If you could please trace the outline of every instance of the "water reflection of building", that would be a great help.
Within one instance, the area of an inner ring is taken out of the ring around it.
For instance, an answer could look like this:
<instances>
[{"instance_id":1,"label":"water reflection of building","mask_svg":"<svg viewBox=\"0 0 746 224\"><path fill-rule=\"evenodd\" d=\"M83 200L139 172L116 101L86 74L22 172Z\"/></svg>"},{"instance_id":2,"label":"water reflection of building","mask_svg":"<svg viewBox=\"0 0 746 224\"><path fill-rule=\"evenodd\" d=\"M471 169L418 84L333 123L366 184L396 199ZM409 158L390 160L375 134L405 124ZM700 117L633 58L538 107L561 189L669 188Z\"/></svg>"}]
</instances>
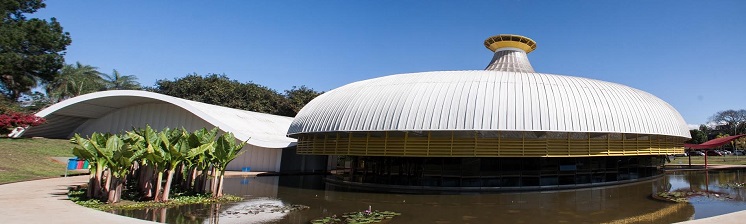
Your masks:
<instances>
[{"instance_id":1,"label":"water reflection of building","mask_svg":"<svg viewBox=\"0 0 746 224\"><path fill-rule=\"evenodd\" d=\"M293 120L287 135L298 139L298 154L331 155L347 159L349 171L340 176L342 183L380 184L387 189L416 190L428 189L517 190L593 186L639 180L661 174L665 154L683 153L683 142L690 137L686 123L677 111L664 101L646 92L619 84L584 78L534 72L526 54L536 49L536 43L528 38L516 35L497 35L487 39L484 45L496 54L484 71L440 71L392 75L351 83L323 94L305 106Z\"/></svg>"},{"instance_id":2,"label":"water reflection of building","mask_svg":"<svg viewBox=\"0 0 746 224\"><path fill-rule=\"evenodd\" d=\"M656 179L655 181L616 186L545 192L533 192L486 194L439 194L435 195L411 194L384 194L340 191L337 187L330 186L324 193L324 204L308 198L307 194L305 199L299 198L294 200L314 203L312 208L321 207L330 211L347 211L353 208L366 208L369 204L375 209L396 211L406 215L396 218L397 223L494 223L496 219L506 223L670 223L688 220L694 213L693 205L686 203L677 204L652 200L650 196L660 186L668 184L664 179ZM282 190L279 197L285 197Z\"/></svg>"},{"instance_id":3,"label":"water reflection of building","mask_svg":"<svg viewBox=\"0 0 746 224\"><path fill-rule=\"evenodd\" d=\"M265 177L239 177L225 178L224 181L225 181L224 192L228 192L229 194L244 197L266 197L273 198L277 197L279 180L281 178L278 176L267 176Z\"/></svg>"}]
</instances>

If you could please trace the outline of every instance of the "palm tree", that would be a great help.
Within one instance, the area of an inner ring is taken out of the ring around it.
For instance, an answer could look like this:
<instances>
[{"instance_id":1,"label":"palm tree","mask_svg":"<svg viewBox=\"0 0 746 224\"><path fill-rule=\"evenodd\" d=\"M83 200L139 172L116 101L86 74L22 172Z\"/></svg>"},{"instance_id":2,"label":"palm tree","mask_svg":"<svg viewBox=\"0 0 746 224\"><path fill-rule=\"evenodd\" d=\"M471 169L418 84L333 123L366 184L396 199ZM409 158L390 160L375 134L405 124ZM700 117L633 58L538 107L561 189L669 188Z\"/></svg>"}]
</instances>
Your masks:
<instances>
[{"instance_id":1,"label":"palm tree","mask_svg":"<svg viewBox=\"0 0 746 224\"><path fill-rule=\"evenodd\" d=\"M63 67L55 78L50 82L46 84L46 91L48 95L54 102L58 102L62 100L84 94L98 91L102 89L104 84L99 72L96 70L99 68L89 65L85 65L77 61L75 65L68 64Z\"/></svg>"},{"instance_id":2,"label":"palm tree","mask_svg":"<svg viewBox=\"0 0 746 224\"><path fill-rule=\"evenodd\" d=\"M121 75L115 68L111 75L105 74L101 74L101 75L105 82L106 90L138 90L142 88L137 80L137 77L133 75Z\"/></svg>"}]
</instances>

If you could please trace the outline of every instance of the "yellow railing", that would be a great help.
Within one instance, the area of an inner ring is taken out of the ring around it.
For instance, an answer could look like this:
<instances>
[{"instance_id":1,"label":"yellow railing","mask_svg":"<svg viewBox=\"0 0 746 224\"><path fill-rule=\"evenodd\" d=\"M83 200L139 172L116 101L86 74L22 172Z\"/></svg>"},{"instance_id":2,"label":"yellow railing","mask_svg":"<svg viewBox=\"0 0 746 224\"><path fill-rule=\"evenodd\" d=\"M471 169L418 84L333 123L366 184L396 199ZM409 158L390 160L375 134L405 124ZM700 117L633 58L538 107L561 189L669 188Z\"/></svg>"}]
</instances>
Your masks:
<instances>
[{"instance_id":1,"label":"yellow railing","mask_svg":"<svg viewBox=\"0 0 746 224\"><path fill-rule=\"evenodd\" d=\"M686 139L679 137L654 135L624 134L572 133L552 133L552 137L545 134L538 138L536 133L522 132L499 132L485 137L476 132L464 134L464 132L388 132L348 133L339 132L331 133L302 134L298 136L297 153L302 154L335 155L379 156L439 157L574 157L607 156L656 155L666 155L684 153L683 143Z\"/></svg>"}]
</instances>

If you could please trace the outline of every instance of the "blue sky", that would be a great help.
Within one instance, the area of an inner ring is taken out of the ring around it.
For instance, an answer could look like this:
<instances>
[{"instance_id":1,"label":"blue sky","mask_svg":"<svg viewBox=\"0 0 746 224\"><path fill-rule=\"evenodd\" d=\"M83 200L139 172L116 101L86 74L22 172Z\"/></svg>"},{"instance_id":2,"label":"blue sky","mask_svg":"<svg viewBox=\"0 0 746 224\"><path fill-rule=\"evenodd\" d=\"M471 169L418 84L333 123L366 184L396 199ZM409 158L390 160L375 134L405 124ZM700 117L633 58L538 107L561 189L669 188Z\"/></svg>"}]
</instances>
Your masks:
<instances>
[{"instance_id":1,"label":"blue sky","mask_svg":"<svg viewBox=\"0 0 746 224\"><path fill-rule=\"evenodd\" d=\"M65 57L67 63L79 62L99 67L101 72L110 73L113 68L126 75L136 75L143 85L151 86L159 79L173 79L193 73L203 74L218 73L243 82L249 81L281 91L301 84L324 92L351 82L400 73L445 70L483 70L493 55L483 45L483 40L492 35L507 33L527 36L538 42L538 49L528 55L536 72L578 76L620 83L652 93L675 107L689 124L702 124L717 111L728 109L746 109L746 43L746 1L487 1L133 1L47 0L47 7L31 16L42 18L56 17L73 39Z\"/></svg>"}]
</instances>

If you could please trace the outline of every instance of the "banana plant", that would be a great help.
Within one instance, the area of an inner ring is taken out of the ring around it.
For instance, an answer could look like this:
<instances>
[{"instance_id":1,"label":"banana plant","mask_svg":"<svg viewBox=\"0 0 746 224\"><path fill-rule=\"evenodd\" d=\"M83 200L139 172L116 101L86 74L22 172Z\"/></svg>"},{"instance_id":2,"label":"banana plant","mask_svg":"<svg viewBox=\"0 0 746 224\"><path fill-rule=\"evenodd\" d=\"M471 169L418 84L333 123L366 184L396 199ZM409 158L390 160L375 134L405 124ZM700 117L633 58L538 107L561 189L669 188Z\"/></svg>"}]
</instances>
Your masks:
<instances>
[{"instance_id":1,"label":"banana plant","mask_svg":"<svg viewBox=\"0 0 746 224\"><path fill-rule=\"evenodd\" d=\"M163 148L166 151L164 163L168 170L166 182L163 188L163 193L160 200L163 201L168 201L173 178L177 167L185 160L190 148L187 138L188 138L188 132L183 129L170 129L166 128L158 134Z\"/></svg>"},{"instance_id":2,"label":"banana plant","mask_svg":"<svg viewBox=\"0 0 746 224\"><path fill-rule=\"evenodd\" d=\"M196 149L189 152L187 156L189 159L192 171L190 171L190 179L195 180L194 189L202 193L205 193L208 180L208 171L211 166L211 154L214 149L215 138L219 129L218 128L214 128L208 131L206 128L202 128L191 133L188 138L188 141L191 147ZM201 171L201 172L198 178L196 177L197 171ZM200 148L201 144L206 146ZM213 181L214 184L217 181Z\"/></svg>"},{"instance_id":3,"label":"banana plant","mask_svg":"<svg viewBox=\"0 0 746 224\"><path fill-rule=\"evenodd\" d=\"M72 150L74 155L88 161L91 166L90 173L89 186L87 190L87 196L90 198L100 198L102 195L102 180L103 172L107 165L104 157L99 154L98 148L102 148L107 147L105 143L110 134L93 133L90 140L82 137L78 134L76 134L71 138L71 142L76 145Z\"/></svg>"},{"instance_id":4,"label":"banana plant","mask_svg":"<svg viewBox=\"0 0 746 224\"><path fill-rule=\"evenodd\" d=\"M189 149L185 156L184 162L187 168L188 175L187 176L189 186L191 186L193 180L194 180L197 170L206 170L210 161L207 159L208 153L214 150L214 137L217 133L217 129L213 129L212 131L208 131L204 128L189 134L185 139L189 147Z\"/></svg>"},{"instance_id":5,"label":"banana plant","mask_svg":"<svg viewBox=\"0 0 746 224\"><path fill-rule=\"evenodd\" d=\"M109 188L107 203L115 203L120 201L125 178L133 164L143 153L132 149L131 145L127 144L117 135L111 135L106 141L105 147L97 148L100 155L104 158L111 173L111 184Z\"/></svg>"},{"instance_id":6,"label":"banana plant","mask_svg":"<svg viewBox=\"0 0 746 224\"><path fill-rule=\"evenodd\" d=\"M157 178L154 180L146 180L140 183L141 191L147 197L151 197L160 200L161 188L162 188L161 184L164 172L166 168L165 161L166 161L167 153L162 147L161 140L158 133L147 124L146 127L142 129L135 129L132 131L125 133L125 138L129 144L131 144L134 150L140 152L141 154L139 162L146 166L152 167L157 174ZM153 190L153 184L155 187Z\"/></svg>"},{"instance_id":7,"label":"banana plant","mask_svg":"<svg viewBox=\"0 0 746 224\"><path fill-rule=\"evenodd\" d=\"M225 133L219 137L216 141L215 149L212 153L212 159L214 164L216 165L219 172L219 179L215 193L213 193L213 197L222 197L223 182L225 170L228 164L229 163L236 158L244 151L240 151L248 141L237 143L236 139L232 133Z\"/></svg>"}]
</instances>

